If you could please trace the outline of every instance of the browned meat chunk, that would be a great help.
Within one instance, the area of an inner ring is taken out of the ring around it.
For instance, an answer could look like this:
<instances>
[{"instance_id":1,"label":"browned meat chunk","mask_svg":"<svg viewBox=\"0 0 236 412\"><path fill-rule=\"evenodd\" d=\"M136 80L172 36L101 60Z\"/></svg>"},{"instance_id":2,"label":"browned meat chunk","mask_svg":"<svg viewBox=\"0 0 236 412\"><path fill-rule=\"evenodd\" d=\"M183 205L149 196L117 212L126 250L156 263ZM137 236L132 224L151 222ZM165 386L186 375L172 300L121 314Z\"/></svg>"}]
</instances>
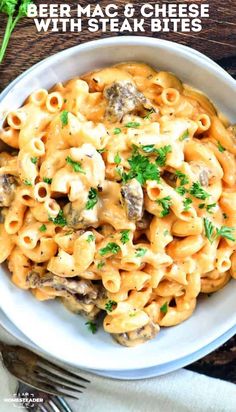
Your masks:
<instances>
[{"instance_id":1,"label":"browned meat chunk","mask_svg":"<svg viewBox=\"0 0 236 412\"><path fill-rule=\"evenodd\" d=\"M16 186L17 183L14 177L8 174L2 174L4 175L0 175L0 207L9 207L14 198Z\"/></svg>"},{"instance_id":2,"label":"browned meat chunk","mask_svg":"<svg viewBox=\"0 0 236 412\"><path fill-rule=\"evenodd\" d=\"M28 280L30 289L31 288L53 287L56 290L65 291L72 295L75 294L82 295L81 298L85 304L90 303L95 300L98 296L98 289L90 280L82 279L69 279L54 275L49 272L41 277L40 277L38 273L33 270L28 276L27 280Z\"/></svg>"},{"instance_id":3,"label":"browned meat chunk","mask_svg":"<svg viewBox=\"0 0 236 412\"><path fill-rule=\"evenodd\" d=\"M209 170L205 163L201 162L190 162L191 167L193 171L196 175L197 178L198 176L198 179L201 185L205 187L209 186L209 181L212 176L212 173L210 169Z\"/></svg>"},{"instance_id":4,"label":"browned meat chunk","mask_svg":"<svg viewBox=\"0 0 236 412\"><path fill-rule=\"evenodd\" d=\"M96 213L94 213L93 209L89 210L80 207L76 207L76 202L71 203L71 202L64 207L63 211L67 222L67 226L70 227L74 229L84 229L90 226L96 227L97 225L97 217Z\"/></svg>"},{"instance_id":5,"label":"browned meat chunk","mask_svg":"<svg viewBox=\"0 0 236 412\"><path fill-rule=\"evenodd\" d=\"M143 196L143 192L141 184L135 179L132 179L121 187L121 191L122 201L126 211L127 216L129 220L136 220L136 221L141 219L143 215L143 202L144 204Z\"/></svg>"},{"instance_id":6,"label":"browned meat chunk","mask_svg":"<svg viewBox=\"0 0 236 412\"><path fill-rule=\"evenodd\" d=\"M135 110L139 110L148 104L147 100L143 94L139 92L134 84L128 80L122 80L113 83L104 89L104 95L108 102L108 107L106 113L106 115L114 121L120 121L124 115L132 112Z\"/></svg>"},{"instance_id":7,"label":"browned meat chunk","mask_svg":"<svg viewBox=\"0 0 236 412\"><path fill-rule=\"evenodd\" d=\"M153 323L151 320L148 324L143 327L130 332L115 334L112 335L115 340L122 345L130 347L138 345L144 343L149 340L154 338L156 336L160 329L158 325Z\"/></svg>"},{"instance_id":8,"label":"browned meat chunk","mask_svg":"<svg viewBox=\"0 0 236 412\"><path fill-rule=\"evenodd\" d=\"M84 315L87 319L91 320L95 320L97 316L100 313L101 309L97 308L95 304L91 303L85 303L79 299L77 295L71 295L67 294L69 295L61 298L62 303L64 304L67 309L74 313Z\"/></svg>"}]
</instances>

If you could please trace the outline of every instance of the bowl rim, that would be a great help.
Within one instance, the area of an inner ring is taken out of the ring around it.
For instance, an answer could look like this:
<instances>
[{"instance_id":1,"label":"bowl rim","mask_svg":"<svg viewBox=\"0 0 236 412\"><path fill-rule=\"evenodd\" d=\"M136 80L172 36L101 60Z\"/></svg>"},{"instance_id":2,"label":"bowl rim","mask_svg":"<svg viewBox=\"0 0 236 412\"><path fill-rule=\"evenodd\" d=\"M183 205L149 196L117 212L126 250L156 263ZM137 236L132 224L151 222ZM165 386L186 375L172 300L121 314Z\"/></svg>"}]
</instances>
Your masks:
<instances>
[{"instance_id":1,"label":"bowl rim","mask_svg":"<svg viewBox=\"0 0 236 412\"><path fill-rule=\"evenodd\" d=\"M21 74L6 87L0 95L0 106L8 94L22 79L42 65L50 65L51 61L55 62L65 58L70 55L84 50L87 51L99 48L100 47L119 45L120 46L128 46L133 45L137 46L142 45L142 46L146 45L154 47L168 48L176 53L176 48L179 49L179 53L184 57L198 63L198 65L204 65L210 72L214 72L216 76L227 82L230 87L236 92L236 81L222 68L203 54L199 52L195 53L191 53L192 49L171 41L141 36L124 36L120 37L111 37L104 39L95 40L74 46L59 52L39 62ZM218 337L219 337L226 333L230 328L236 324L235 319L233 325L227 322L227 326ZM149 367L154 366L153 362L148 361L145 367ZM132 366L133 367L128 366L125 370L134 369L138 369L138 367ZM81 367L88 368L83 361ZM96 366L96 369L104 369L104 364L103 367ZM176 357L176 361L182 358L180 357ZM205 347L199 345L199 349ZM111 370L108 366L105 370ZM122 370L122 368L115 368L118 370ZM209 342L214 341L214 337ZM7 316L7 313L2 309ZM17 323L15 327L18 327Z\"/></svg>"}]
</instances>

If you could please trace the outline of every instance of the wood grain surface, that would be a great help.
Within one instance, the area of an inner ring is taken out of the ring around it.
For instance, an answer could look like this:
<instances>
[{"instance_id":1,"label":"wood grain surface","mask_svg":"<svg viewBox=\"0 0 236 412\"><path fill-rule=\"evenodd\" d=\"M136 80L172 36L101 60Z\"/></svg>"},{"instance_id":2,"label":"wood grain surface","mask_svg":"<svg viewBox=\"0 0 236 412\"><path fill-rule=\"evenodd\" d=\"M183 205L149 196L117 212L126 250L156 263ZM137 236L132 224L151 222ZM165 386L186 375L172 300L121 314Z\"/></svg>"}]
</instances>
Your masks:
<instances>
[{"instance_id":1,"label":"wood grain surface","mask_svg":"<svg viewBox=\"0 0 236 412\"><path fill-rule=\"evenodd\" d=\"M51 55L66 48L92 40L112 36L121 35L120 33L103 33L101 30L96 33L90 33L87 29L80 33L37 33L34 23L31 19L24 18L18 25L12 36L4 62L0 67L0 91L4 89L13 79L34 64ZM232 76L236 77L236 0L209 0L210 8L210 18L206 18L202 20L203 30L199 33L151 33L149 25L145 25L146 33L136 33L131 35L140 35L156 37L177 42L192 47L197 50L204 53L217 62L229 72ZM236 383L236 336L216 351L197 362L189 366L188 368L208 375L218 377ZM132 2L136 7L144 3L137 0L133 1L117 0L119 1L103 0L98 3L103 6L109 3L114 3L120 6L120 11L125 3ZM6 20L4 16L0 14L0 38L3 36ZM98 2L93 0L89 1L81 0L79 3L84 6L88 4L95 4ZM64 3L64 1L46 1L40 0L36 3ZM67 2L72 5L75 17L75 13L77 2L69 1ZM168 3L184 3L184 0L175 0ZM151 1L146 1L153 5L157 2ZM131 33L125 32L121 34L126 35ZM195 0L196 3L202 2ZM161 3L167 3L166 0Z\"/></svg>"}]
</instances>

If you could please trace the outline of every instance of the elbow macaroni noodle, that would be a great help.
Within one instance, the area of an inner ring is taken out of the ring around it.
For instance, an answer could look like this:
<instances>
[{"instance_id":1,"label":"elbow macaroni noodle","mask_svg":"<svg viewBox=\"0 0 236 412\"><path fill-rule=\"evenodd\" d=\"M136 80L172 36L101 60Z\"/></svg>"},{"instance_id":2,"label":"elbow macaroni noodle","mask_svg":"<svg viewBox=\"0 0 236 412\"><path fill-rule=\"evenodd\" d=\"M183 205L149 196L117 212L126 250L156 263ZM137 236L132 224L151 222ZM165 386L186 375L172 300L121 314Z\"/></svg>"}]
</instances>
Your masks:
<instances>
[{"instance_id":1,"label":"elbow macaroni noodle","mask_svg":"<svg viewBox=\"0 0 236 412\"><path fill-rule=\"evenodd\" d=\"M123 63L113 67L109 67L57 85L50 91L42 89L33 92L22 107L8 114L0 138L12 150L0 154L0 202L2 207L0 261L7 260L13 283L23 289L29 289L38 300L59 299L72 311L85 314L92 321L101 310L105 315L103 323L105 331L114 335L118 342L131 346L154 337L160 328L179 324L192 315L199 293L212 293L223 287L231 278L236 279L236 138L235 126L228 126L205 95L184 84L171 73L156 71L143 63Z\"/></svg>"}]
</instances>

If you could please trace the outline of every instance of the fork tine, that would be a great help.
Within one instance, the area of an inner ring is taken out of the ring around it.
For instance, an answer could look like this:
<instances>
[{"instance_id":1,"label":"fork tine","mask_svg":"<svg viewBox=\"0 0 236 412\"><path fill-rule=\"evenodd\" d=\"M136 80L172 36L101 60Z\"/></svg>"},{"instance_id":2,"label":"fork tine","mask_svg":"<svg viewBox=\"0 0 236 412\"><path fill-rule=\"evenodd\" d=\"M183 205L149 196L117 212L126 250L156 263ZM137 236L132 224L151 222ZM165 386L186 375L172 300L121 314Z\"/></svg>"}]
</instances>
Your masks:
<instances>
[{"instance_id":1,"label":"fork tine","mask_svg":"<svg viewBox=\"0 0 236 412\"><path fill-rule=\"evenodd\" d=\"M55 412L62 412L62 410L58 408L58 407L54 401L55 400L50 399L49 401L48 399L48 403L50 406L52 411Z\"/></svg>"},{"instance_id":2,"label":"fork tine","mask_svg":"<svg viewBox=\"0 0 236 412\"><path fill-rule=\"evenodd\" d=\"M46 393L57 396L65 396L69 398L75 399L79 399L79 397L74 395L69 394L66 392L56 389L53 385L47 384L42 381L38 381L38 380L33 378L33 376L30 376L30 379L26 381L21 378L19 378L17 379L24 383L31 386L32 387Z\"/></svg>"},{"instance_id":3,"label":"fork tine","mask_svg":"<svg viewBox=\"0 0 236 412\"><path fill-rule=\"evenodd\" d=\"M45 412L50 412L44 404L39 404L38 407L40 411Z\"/></svg>"},{"instance_id":4,"label":"fork tine","mask_svg":"<svg viewBox=\"0 0 236 412\"><path fill-rule=\"evenodd\" d=\"M77 378L75 379L81 380L85 382L90 383L90 381L85 378L82 377L76 374L61 367L52 363L49 361L43 358L40 358L40 362L37 363L41 366L47 366L51 368L55 371L60 372L64 375L68 377Z\"/></svg>"},{"instance_id":5,"label":"fork tine","mask_svg":"<svg viewBox=\"0 0 236 412\"><path fill-rule=\"evenodd\" d=\"M77 388L81 388L86 389L86 387L82 385L77 383L78 382L73 382L68 379L65 378L52 372L37 365L35 371L41 375L42 373L45 377L45 373L48 378L52 378L59 383L64 384L64 383L66 384L73 385Z\"/></svg>"},{"instance_id":6,"label":"fork tine","mask_svg":"<svg viewBox=\"0 0 236 412\"><path fill-rule=\"evenodd\" d=\"M64 399L65 398L58 397L54 397L53 400L56 405L58 405L61 411L62 412L73 412L69 405L68 404Z\"/></svg>"},{"instance_id":7,"label":"fork tine","mask_svg":"<svg viewBox=\"0 0 236 412\"><path fill-rule=\"evenodd\" d=\"M53 387L57 390L56 386L57 387L64 390L64 389L72 392L79 393L83 393L82 391L64 383L58 383L54 380L52 378L52 380L46 377L47 376L43 376L36 374L34 374L35 379L39 382L41 382L47 385L49 385Z\"/></svg>"}]
</instances>

